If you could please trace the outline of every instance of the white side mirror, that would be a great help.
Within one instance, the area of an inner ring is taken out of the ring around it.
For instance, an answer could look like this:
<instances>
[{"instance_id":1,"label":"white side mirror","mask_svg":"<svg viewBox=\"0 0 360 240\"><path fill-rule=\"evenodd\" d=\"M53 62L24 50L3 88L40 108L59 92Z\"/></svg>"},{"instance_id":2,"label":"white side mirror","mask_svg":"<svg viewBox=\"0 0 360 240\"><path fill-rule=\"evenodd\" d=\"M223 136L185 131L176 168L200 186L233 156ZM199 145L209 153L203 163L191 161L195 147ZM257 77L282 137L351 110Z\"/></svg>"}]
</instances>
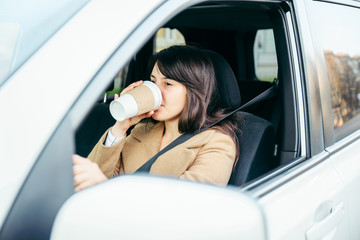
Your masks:
<instances>
[{"instance_id":1,"label":"white side mirror","mask_svg":"<svg viewBox=\"0 0 360 240\"><path fill-rule=\"evenodd\" d=\"M165 239L244 239L261 240L265 239L265 227L262 214L255 202L244 194L229 189L201 184L162 178L143 176L122 176L75 194L63 205L56 218L51 237L53 239Z\"/></svg>"}]
</instances>

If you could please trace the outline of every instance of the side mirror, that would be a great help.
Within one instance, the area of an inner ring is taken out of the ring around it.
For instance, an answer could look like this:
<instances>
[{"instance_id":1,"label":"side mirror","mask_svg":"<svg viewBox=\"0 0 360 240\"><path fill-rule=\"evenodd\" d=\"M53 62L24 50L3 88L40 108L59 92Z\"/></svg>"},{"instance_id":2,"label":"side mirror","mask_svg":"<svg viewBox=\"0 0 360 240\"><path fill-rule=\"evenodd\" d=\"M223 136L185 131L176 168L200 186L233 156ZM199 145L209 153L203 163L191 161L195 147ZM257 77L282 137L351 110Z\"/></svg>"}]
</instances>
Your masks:
<instances>
[{"instance_id":1,"label":"side mirror","mask_svg":"<svg viewBox=\"0 0 360 240\"><path fill-rule=\"evenodd\" d=\"M258 206L254 200L242 193L235 191L230 188L223 188L209 185L156 177L142 176L124 176L116 178L73 195L61 208L55 220L51 237L53 239L163 239L257 239L262 240L266 238L265 226L263 216Z\"/></svg>"}]
</instances>

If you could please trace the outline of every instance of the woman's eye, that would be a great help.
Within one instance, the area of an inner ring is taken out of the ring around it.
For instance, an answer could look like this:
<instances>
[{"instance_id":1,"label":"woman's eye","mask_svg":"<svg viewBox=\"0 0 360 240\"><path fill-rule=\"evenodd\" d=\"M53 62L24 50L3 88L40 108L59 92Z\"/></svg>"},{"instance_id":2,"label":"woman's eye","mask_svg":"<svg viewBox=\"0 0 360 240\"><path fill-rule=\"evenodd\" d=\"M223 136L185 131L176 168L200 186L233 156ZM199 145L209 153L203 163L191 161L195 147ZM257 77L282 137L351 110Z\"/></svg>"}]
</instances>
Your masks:
<instances>
[{"instance_id":1,"label":"woman's eye","mask_svg":"<svg viewBox=\"0 0 360 240\"><path fill-rule=\"evenodd\" d=\"M169 82L166 82L165 85L167 86L171 86L173 85Z\"/></svg>"}]
</instances>

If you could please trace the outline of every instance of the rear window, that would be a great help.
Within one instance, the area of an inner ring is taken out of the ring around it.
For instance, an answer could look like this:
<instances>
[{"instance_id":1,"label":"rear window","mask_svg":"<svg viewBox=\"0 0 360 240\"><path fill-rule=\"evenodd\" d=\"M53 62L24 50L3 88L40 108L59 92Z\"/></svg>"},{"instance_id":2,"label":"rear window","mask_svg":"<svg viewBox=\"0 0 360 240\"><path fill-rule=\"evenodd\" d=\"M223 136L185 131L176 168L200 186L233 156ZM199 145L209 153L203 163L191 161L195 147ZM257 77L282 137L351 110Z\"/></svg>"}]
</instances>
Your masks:
<instances>
[{"instance_id":1,"label":"rear window","mask_svg":"<svg viewBox=\"0 0 360 240\"><path fill-rule=\"evenodd\" d=\"M315 1L313 6L323 13L321 18L316 18L316 28L324 56L330 89L332 110L335 139L339 140L360 129L360 36L359 27L360 19L359 10L354 7Z\"/></svg>"},{"instance_id":2,"label":"rear window","mask_svg":"<svg viewBox=\"0 0 360 240\"><path fill-rule=\"evenodd\" d=\"M176 29L164 28L160 28L157 32L155 36L155 47L154 52L158 52L173 45L179 45L186 44L185 38L184 37L180 31Z\"/></svg>"},{"instance_id":3,"label":"rear window","mask_svg":"<svg viewBox=\"0 0 360 240\"><path fill-rule=\"evenodd\" d=\"M276 51L274 35L272 29L263 29L257 31L255 40L254 45L254 62L256 78L261 81L273 82L277 76L278 68Z\"/></svg>"}]
</instances>

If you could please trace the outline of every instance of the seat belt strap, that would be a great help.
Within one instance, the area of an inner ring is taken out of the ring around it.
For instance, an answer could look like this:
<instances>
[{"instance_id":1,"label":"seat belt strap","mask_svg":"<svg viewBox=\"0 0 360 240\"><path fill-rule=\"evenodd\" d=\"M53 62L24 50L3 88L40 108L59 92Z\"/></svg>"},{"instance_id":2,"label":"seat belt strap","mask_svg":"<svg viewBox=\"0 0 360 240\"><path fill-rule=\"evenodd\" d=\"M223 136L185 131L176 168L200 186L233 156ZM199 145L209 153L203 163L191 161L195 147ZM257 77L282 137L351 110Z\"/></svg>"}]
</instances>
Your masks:
<instances>
[{"instance_id":1,"label":"seat belt strap","mask_svg":"<svg viewBox=\"0 0 360 240\"><path fill-rule=\"evenodd\" d=\"M210 127L220 122L225 119L229 116L238 111L243 110L256 104L260 102L264 101L273 97L277 95L278 87L278 81L275 81L274 85L271 87L267 89L249 101L243 105L229 113L223 118L214 124L210 126Z\"/></svg>"},{"instance_id":2,"label":"seat belt strap","mask_svg":"<svg viewBox=\"0 0 360 240\"><path fill-rule=\"evenodd\" d=\"M149 172L152 165L157 159L160 156L169 150L180 144L181 144L186 141L192 137L205 130L212 127L225 119L236 112L247 108L255 104L268 99L276 95L277 93L278 85L276 82L274 85L263 92L245 104L227 114L225 117L216 122L211 124L212 125L207 126L199 131L197 131L189 133L185 133L180 136L173 141L163 149L146 162L138 169L134 172L136 173L143 172Z\"/></svg>"}]
</instances>

